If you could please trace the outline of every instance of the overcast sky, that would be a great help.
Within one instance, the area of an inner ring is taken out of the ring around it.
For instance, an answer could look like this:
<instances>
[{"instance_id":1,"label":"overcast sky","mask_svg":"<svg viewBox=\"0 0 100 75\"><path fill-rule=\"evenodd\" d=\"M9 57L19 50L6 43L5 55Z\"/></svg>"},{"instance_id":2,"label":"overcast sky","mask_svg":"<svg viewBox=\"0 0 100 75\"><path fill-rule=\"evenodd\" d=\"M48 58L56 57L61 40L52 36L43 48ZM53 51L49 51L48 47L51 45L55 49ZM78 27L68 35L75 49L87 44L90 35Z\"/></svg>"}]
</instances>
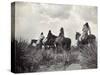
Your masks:
<instances>
[{"instance_id":1,"label":"overcast sky","mask_svg":"<svg viewBox=\"0 0 100 75\"><path fill-rule=\"evenodd\" d=\"M59 35L59 31L62 26L64 28L65 36L71 38L72 42L73 45L75 42L75 33L78 32L82 33L82 29L83 23L84 25L87 21L89 23L92 33L96 35L97 36L97 7L91 6L81 6L69 5L53 4L47 4L33 3L29 3L17 2L15 6L15 35L17 39L21 37L22 38L28 41L30 41L32 39L37 39L42 31L46 37L49 30L51 30L53 34L58 35Z\"/></svg>"}]
</instances>

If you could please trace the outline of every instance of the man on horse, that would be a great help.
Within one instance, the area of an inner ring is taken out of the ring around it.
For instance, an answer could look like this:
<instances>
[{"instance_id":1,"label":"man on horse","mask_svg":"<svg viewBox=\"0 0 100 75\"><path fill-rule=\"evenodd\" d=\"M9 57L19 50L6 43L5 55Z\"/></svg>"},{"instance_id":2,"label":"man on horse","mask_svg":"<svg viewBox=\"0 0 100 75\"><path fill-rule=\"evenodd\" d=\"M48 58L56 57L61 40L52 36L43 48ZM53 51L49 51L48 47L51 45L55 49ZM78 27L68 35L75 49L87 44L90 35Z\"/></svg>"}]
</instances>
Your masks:
<instances>
[{"instance_id":1,"label":"man on horse","mask_svg":"<svg viewBox=\"0 0 100 75\"><path fill-rule=\"evenodd\" d=\"M43 41L43 40L45 37L42 31L40 35L40 36L37 42L37 46L42 47Z\"/></svg>"},{"instance_id":2,"label":"man on horse","mask_svg":"<svg viewBox=\"0 0 100 75\"><path fill-rule=\"evenodd\" d=\"M64 31L63 27L61 27L59 35L57 39L56 38L56 42L62 42L64 38Z\"/></svg>"},{"instance_id":3,"label":"man on horse","mask_svg":"<svg viewBox=\"0 0 100 75\"><path fill-rule=\"evenodd\" d=\"M64 31L63 27L61 27L59 35L59 37L61 40L61 42L64 38Z\"/></svg>"},{"instance_id":4,"label":"man on horse","mask_svg":"<svg viewBox=\"0 0 100 75\"><path fill-rule=\"evenodd\" d=\"M53 35L50 29L47 36L47 40L48 38L49 40L52 39L52 35Z\"/></svg>"},{"instance_id":5,"label":"man on horse","mask_svg":"<svg viewBox=\"0 0 100 75\"><path fill-rule=\"evenodd\" d=\"M57 49L62 51L63 47L63 44L62 43L64 39L64 31L63 27L61 27L59 35L55 41L56 43ZM59 47L59 48L58 49L58 47Z\"/></svg>"},{"instance_id":6,"label":"man on horse","mask_svg":"<svg viewBox=\"0 0 100 75\"><path fill-rule=\"evenodd\" d=\"M88 23L87 22L83 25L82 34L78 33L80 32L76 32L76 36L77 44L78 46L82 44L83 45L90 43L92 43L94 39L95 42L95 37L96 39L95 35L91 34L91 31Z\"/></svg>"},{"instance_id":7,"label":"man on horse","mask_svg":"<svg viewBox=\"0 0 100 75\"><path fill-rule=\"evenodd\" d=\"M82 32L83 31L81 36L81 40L86 40L88 37L89 34L90 36L91 32L90 27L88 23L85 23L83 26Z\"/></svg>"},{"instance_id":8,"label":"man on horse","mask_svg":"<svg viewBox=\"0 0 100 75\"><path fill-rule=\"evenodd\" d=\"M58 37L54 35L53 35L50 29L48 33L46 40L47 39L46 43L45 41L45 46L48 46L50 48L54 48L55 47L54 45L55 39Z\"/></svg>"}]
</instances>

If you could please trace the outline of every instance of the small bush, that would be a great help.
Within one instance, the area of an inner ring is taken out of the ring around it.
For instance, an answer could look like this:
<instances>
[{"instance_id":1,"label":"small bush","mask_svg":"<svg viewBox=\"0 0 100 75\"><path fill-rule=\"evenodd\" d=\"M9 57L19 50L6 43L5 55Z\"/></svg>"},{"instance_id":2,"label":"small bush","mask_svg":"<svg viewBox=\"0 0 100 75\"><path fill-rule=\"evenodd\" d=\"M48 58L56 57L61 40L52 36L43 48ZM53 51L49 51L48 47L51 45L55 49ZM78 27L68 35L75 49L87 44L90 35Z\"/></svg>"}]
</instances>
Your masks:
<instances>
[{"instance_id":1,"label":"small bush","mask_svg":"<svg viewBox=\"0 0 100 75\"><path fill-rule=\"evenodd\" d=\"M97 43L96 42L92 42L94 43L90 43L89 45L86 45L81 48L80 47L81 54L83 57L81 60L81 64L83 67L84 68L97 68Z\"/></svg>"},{"instance_id":2,"label":"small bush","mask_svg":"<svg viewBox=\"0 0 100 75\"><path fill-rule=\"evenodd\" d=\"M35 49L32 47L31 49L28 45L28 44L25 40L21 40L19 41L15 40L13 41L14 43L12 44L15 44L15 71L18 73L27 72L36 71L38 67L38 63L41 56L40 57L36 57L39 56L40 53L36 52L38 53L35 53ZM34 54L35 54L35 55L34 56ZM39 55L36 55L37 54Z\"/></svg>"}]
</instances>

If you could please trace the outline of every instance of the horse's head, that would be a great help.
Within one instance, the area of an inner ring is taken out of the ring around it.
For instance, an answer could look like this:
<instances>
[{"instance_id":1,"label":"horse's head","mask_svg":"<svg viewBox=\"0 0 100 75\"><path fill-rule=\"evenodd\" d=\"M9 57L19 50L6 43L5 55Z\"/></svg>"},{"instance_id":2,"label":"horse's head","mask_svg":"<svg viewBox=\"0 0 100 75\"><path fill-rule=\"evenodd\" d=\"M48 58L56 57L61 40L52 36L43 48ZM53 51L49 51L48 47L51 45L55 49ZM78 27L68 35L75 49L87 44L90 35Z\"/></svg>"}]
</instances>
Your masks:
<instances>
[{"instance_id":1,"label":"horse's head","mask_svg":"<svg viewBox=\"0 0 100 75\"><path fill-rule=\"evenodd\" d=\"M81 35L79 32L76 32L75 39L78 40Z\"/></svg>"}]
</instances>

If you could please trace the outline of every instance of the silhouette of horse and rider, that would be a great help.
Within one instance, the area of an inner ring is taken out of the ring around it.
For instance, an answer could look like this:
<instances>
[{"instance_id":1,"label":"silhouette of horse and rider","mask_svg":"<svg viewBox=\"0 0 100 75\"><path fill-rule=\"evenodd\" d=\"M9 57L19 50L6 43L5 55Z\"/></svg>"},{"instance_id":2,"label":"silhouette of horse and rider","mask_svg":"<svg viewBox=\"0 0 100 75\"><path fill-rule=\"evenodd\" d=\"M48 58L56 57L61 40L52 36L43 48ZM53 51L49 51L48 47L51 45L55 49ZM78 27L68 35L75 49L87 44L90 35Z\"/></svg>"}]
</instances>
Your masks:
<instances>
[{"instance_id":1,"label":"silhouette of horse and rider","mask_svg":"<svg viewBox=\"0 0 100 75\"><path fill-rule=\"evenodd\" d=\"M46 38L46 42L44 42L44 45L45 49L48 48L55 48L55 42L54 44L56 37L57 39L57 36L53 34L52 33L50 29Z\"/></svg>"},{"instance_id":2,"label":"silhouette of horse and rider","mask_svg":"<svg viewBox=\"0 0 100 75\"><path fill-rule=\"evenodd\" d=\"M42 44L45 48L45 49L50 48L57 48L57 50L59 46L60 47L64 49L68 49L69 50L71 46L71 39L70 38L66 38L64 35L64 30L62 27L60 30L59 36L57 36L53 34L52 33L50 29L46 38L44 36L42 31L39 39L39 40L32 39L31 41L31 45L34 43L36 43L38 48L42 48Z\"/></svg>"},{"instance_id":3,"label":"silhouette of horse and rider","mask_svg":"<svg viewBox=\"0 0 100 75\"><path fill-rule=\"evenodd\" d=\"M75 38L77 41L77 46L80 46L92 43L94 42L96 38L95 35L91 34L91 30L89 25L87 21L83 26L82 33L81 35L79 32L76 32L76 37Z\"/></svg>"},{"instance_id":4,"label":"silhouette of horse and rider","mask_svg":"<svg viewBox=\"0 0 100 75\"><path fill-rule=\"evenodd\" d=\"M48 48L55 48L59 49L70 50L71 46L71 39L64 36L64 29L65 28L61 27L59 35L57 36L52 33L50 29L46 38L45 37L42 31L38 40L33 39L32 41L31 39L31 45L34 43L36 43L38 48L42 48L43 45L45 48L45 49ZM75 38L77 41L77 46L82 45L84 45L92 42L94 42L92 41L96 39L95 35L91 34L90 26L89 25L87 21L83 26L82 30L82 34L81 34L78 32L76 32Z\"/></svg>"}]
</instances>

